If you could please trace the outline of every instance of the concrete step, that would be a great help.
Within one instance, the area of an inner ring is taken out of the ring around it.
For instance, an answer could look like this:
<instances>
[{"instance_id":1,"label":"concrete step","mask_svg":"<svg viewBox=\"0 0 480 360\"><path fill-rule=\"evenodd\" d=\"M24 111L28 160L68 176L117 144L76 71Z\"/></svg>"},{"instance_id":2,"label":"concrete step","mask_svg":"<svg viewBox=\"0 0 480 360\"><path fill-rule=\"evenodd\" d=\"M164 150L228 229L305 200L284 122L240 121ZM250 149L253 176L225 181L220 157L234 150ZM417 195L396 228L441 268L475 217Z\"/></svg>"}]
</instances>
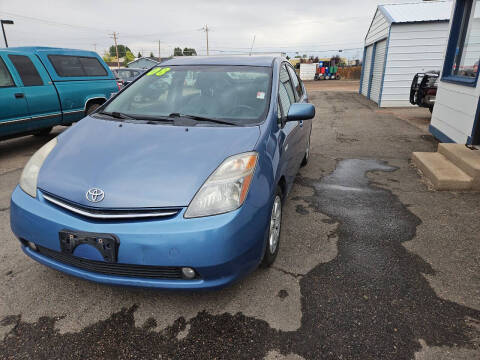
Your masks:
<instances>
[{"instance_id":1,"label":"concrete step","mask_svg":"<svg viewBox=\"0 0 480 360\"><path fill-rule=\"evenodd\" d=\"M480 150L472 150L461 144L440 143L438 148L438 152L440 153L471 177L473 178L473 183L472 187L477 190L480 190Z\"/></svg>"},{"instance_id":2,"label":"concrete step","mask_svg":"<svg viewBox=\"0 0 480 360\"><path fill-rule=\"evenodd\" d=\"M436 190L468 190L472 188L473 178L449 161L446 157L439 153L419 152L414 152L412 155L412 161L432 183Z\"/></svg>"}]
</instances>

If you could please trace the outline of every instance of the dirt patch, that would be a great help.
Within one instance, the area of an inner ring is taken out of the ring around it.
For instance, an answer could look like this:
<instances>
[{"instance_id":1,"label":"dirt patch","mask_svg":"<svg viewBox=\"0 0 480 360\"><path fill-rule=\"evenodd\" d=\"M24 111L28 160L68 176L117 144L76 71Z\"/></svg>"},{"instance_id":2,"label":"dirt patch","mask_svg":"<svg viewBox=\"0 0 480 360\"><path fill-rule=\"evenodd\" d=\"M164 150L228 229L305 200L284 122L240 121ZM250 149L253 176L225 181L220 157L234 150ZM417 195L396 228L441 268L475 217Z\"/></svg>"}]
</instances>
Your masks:
<instances>
[{"instance_id":1,"label":"dirt patch","mask_svg":"<svg viewBox=\"0 0 480 360\"><path fill-rule=\"evenodd\" d=\"M331 91L352 92L359 92L359 84L360 84L358 80L319 80L317 81L306 81L304 82L307 92L312 91Z\"/></svg>"}]
</instances>

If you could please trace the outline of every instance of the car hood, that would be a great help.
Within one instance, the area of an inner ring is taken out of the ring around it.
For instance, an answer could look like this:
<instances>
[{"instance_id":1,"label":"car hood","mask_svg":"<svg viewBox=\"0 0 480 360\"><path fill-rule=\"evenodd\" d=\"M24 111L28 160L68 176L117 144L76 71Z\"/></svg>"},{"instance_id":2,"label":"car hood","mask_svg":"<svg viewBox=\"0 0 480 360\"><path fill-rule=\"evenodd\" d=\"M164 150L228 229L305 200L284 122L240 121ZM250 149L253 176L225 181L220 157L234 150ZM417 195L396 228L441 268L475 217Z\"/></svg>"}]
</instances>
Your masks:
<instances>
[{"instance_id":1,"label":"car hood","mask_svg":"<svg viewBox=\"0 0 480 360\"><path fill-rule=\"evenodd\" d=\"M58 197L84 206L113 209L129 208L176 207L187 206L206 179L220 164L226 158L232 155L253 150L260 133L259 127L201 126L185 127L179 126L112 121L87 117L59 136L57 145L46 159L39 173L38 188ZM86 192L92 188L98 188L104 190L105 196L101 202L93 203L86 200Z\"/></svg>"}]
</instances>

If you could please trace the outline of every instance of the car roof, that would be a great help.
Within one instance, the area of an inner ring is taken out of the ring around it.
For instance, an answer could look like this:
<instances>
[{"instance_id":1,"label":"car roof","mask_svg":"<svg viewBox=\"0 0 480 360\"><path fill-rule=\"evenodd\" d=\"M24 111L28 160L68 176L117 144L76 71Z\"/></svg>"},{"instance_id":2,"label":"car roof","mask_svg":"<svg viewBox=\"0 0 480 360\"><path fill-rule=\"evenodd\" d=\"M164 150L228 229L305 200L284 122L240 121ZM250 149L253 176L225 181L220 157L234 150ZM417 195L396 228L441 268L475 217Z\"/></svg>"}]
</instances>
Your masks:
<instances>
[{"instance_id":1,"label":"car roof","mask_svg":"<svg viewBox=\"0 0 480 360\"><path fill-rule=\"evenodd\" d=\"M92 51L77 49L64 48L54 47L30 46L23 47L12 47L4 48L0 49L1 50L11 52L18 52L38 54L43 53L56 53L66 55L70 54L74 54L78 56L86 55L91 56L93 55L98 57L97 53Z\"/></svg>"},{"instance_id":2,"label":"car roof","mask_svg":"<svg viewBox=\"0 0 480 360\"><path fill-rule=\"evenodd\" d=\"M279 57L275 56L269 56L264 55L260 56L188 56L176 57L161 63L161 66L168 65L221 65L244 66L255 66L272 67L273 63Z\"/></svg>"}]
</instances>

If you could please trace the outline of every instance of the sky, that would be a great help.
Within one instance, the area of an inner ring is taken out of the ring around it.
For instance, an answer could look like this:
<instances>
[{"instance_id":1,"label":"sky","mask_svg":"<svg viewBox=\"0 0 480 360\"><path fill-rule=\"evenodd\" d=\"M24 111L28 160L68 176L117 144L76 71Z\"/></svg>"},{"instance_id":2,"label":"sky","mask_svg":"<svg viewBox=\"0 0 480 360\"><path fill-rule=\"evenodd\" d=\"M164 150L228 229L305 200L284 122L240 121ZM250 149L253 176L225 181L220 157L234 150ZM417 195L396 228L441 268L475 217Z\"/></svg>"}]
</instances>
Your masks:
<instances>
[{"instance_id":1,"label":"sky","mask_svg":"<svg viewBox=\"0 0 480 360\"><path fill-rule=\"evenodd\" d=\"M388 1L362 0L297 1L273 0L186 0L166 1L139 0L135 1L117 0L61 0L54 1L36 0L0 0L0 18L14 20L15 25L4 25L9 46L52 46L96 50L101 56L113 43L112 32L118 33L118 43L126 45L136 54L140 51L145 57L152 53L157 57L161 41L160 51L162 58L171 55L174 47L194 47L199 55L206 55L206 33L201 29L208 25L210 55L249 53L252 43L254 53L272 53L285 52L291 56L304 54L322 57L329 57L343 50L341 55L350 59L360 58L363 52L363 42L377 5L384 3L405 3L413 0L393 0ZM1 38L0 47L6 46Z\"/></svg>"}]
</instances>

